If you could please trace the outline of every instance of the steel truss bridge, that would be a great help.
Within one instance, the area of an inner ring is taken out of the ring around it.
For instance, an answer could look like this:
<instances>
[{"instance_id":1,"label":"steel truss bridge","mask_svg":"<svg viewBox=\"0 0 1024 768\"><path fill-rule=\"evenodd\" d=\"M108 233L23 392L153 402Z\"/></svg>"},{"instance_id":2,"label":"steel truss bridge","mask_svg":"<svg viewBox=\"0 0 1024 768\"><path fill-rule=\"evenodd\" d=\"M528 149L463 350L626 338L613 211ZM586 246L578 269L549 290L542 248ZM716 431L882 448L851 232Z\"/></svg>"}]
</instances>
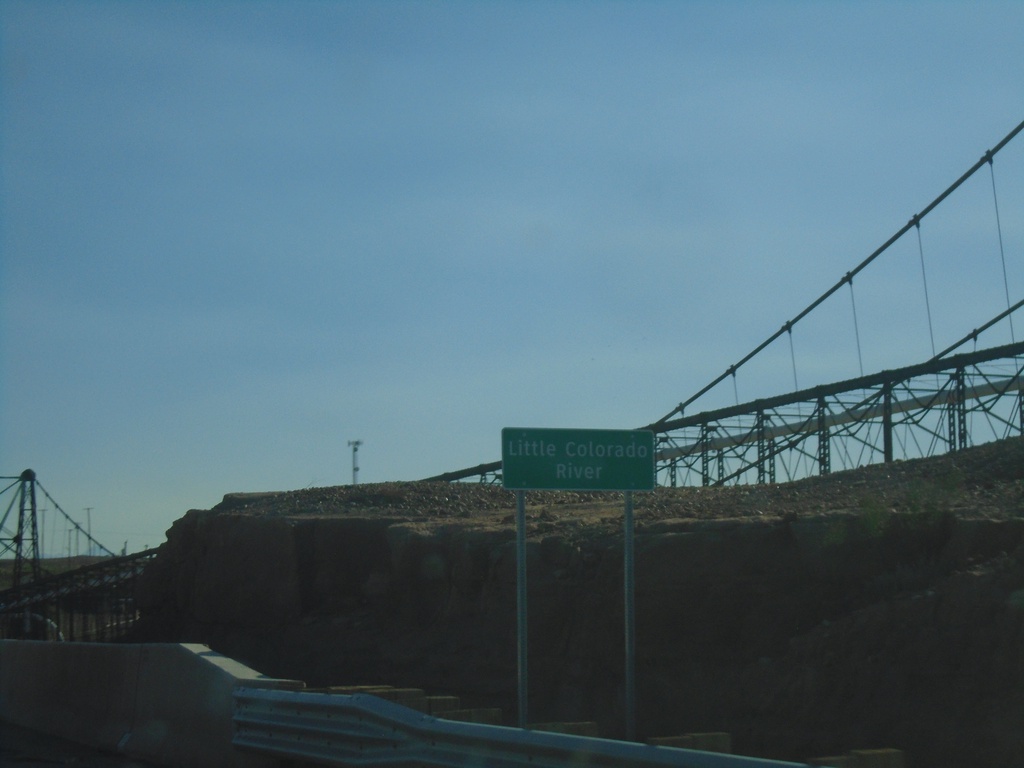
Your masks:
<instances>
[{"instance_id":1,"label":"steel truss bridge","mask_svg":"<svg viewBox=\"0 0 1024 768\"><path fill-rule=\"evenodd\" d=\"M1024 305L1024 299L1011 306L994 168L995 155L1024 130L1023 121L880 247L742 359L659 420L639 428L653 431L657 437L656 466L659 485L714 485L782 482L883 462L931 456L1024 434L1023 366L1024 344L1019 342L977 350L978 341L985 331L1006 322L1013 337L1012 315ZM853 280L902 237L916 232L927 307L928 297L921 224L930 213L974 174L987 167L991 173L993 202L1006 297L1006 309L940 353L935 353L930 308L928 318L933 356L922 363L688 415L684 412L715 387L731 378L735 385L737 372L778 340L788 338L796 385L796 362L792 342L792 330L834 294L849 288L859 360L861 356ZM426 480L451 482L475 479L489 484L501 481L501 461L435 475ZM953 354L971 343L973 352Z\"/></svg>"},{"instance_id":2,"label":"steel truss bridge","mask_svg":"<svg viewBox=\"0 0 1024 768\"><path fill-rule=\"evenodd\" d=\"M783 482L882 462L930 456L961 450L977 444L1024 435L1024 342L1018 342L759 400L687 416L663 420L641 427L657 434L656 464L659 485L670 487ZM453 482L477 477L482 482L500 481L501 462L494 462L427 479Z\"/></svg>"},{"instance_id":3,"label":"steel truss bridge","mask_svg":"<svg viewBox=\"0 0 1024 768\"><path fill-rule=\"evenodd\" d=\"M973 444L1024 434L1024 410L1022 368L1024 343L1016 343L823 386L690 416L665 420L648 426L660 434L657 454L659 477L664 485L720 485L730 483L771 483L904 458L922 457L961 450Z\"/></svg>"}]
</instances>

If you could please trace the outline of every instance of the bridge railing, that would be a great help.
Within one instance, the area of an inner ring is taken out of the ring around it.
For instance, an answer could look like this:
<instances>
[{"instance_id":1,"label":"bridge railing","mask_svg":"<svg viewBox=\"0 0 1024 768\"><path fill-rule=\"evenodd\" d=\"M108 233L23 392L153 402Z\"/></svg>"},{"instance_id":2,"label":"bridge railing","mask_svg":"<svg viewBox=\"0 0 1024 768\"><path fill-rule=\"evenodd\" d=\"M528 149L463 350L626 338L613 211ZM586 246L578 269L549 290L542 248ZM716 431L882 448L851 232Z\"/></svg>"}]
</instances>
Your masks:
<instances>
[{"instance_id":1,"label":"bridge railing","mask_svg":"<svg viewBox=\"0 0 1024 768\"><path fill-rule=\"evenodd\" d=\"M368 694L342 694L248 688L234 690L234 746L282 759L311 761L330 766L386 765L391 766L431 766L435 768L461 768L478 765L493 768L559 768L573 766L655 768L790 768L799 764L748 757L441 719Z\"/></svg>"}]
</instances>

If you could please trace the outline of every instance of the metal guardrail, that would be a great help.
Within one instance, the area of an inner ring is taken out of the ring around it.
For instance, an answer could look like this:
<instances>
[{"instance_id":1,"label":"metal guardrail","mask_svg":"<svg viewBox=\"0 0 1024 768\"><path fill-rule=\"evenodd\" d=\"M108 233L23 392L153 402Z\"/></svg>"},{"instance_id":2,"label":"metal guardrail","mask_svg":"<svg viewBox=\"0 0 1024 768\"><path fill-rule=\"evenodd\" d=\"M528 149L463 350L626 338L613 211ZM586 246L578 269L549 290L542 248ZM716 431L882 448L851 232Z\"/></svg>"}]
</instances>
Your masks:
<instances>
[{"instance_id":1,"label":"metal guardrail","mask_svg":"<svg viewBox=\"0 0 1024 768\"><path fill-rule=\"evenodd\" d=\"M283 759L304 760L330 766L348 767L363 766L458 768L485 766L492 768L622 768L791 768L804 765L756 758L449 720L433 717L369 694L338 694L238 687L234 692L234 746Z\"/></svg>"}]
</instances>

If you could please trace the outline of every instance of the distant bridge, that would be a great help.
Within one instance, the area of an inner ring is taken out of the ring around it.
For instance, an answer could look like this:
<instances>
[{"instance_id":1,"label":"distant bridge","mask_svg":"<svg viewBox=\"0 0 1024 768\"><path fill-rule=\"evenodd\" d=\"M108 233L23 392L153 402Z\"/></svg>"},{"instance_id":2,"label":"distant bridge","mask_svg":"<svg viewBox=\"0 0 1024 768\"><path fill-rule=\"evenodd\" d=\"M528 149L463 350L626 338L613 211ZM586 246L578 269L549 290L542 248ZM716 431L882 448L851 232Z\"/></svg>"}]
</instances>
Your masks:
<instances>
[{"instance_id":1,"label":"distant bridge","mask_svg":"<svg viewBox=\"0 0 1024 768\"><path fill-rule=\"evenodd\" d=\"M0 521L0 553L13 555L10 587L0 592L0 638L60 640L112 640L124 635L137 618L134 590L136 581L143 568L156 555L156 550L118 556L97 541L65 512L39 483L34 470L26 470L17 477L2 478L14 481L1 491L0 496L11 492L11 499ZM46 574L40 550L37 496L40 491L45 496L74 532L87 538L93 550L105 552L106 556L86 566L58 574Z\"/></svg>"}]
</instances>

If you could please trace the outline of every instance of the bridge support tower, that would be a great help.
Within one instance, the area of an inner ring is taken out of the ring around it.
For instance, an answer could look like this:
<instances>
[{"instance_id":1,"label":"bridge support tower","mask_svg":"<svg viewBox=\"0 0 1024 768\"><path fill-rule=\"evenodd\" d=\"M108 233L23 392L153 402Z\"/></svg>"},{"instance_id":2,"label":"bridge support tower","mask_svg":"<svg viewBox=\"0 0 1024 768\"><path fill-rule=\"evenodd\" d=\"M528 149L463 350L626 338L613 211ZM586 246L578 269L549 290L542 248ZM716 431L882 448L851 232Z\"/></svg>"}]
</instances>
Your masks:
<instances>
[{"instance_id":1,"label":"bridge support tower","mask_svg":"<svg viewBox=\"0 0 1024 768\"><path fill-rule=\"evenodd\" d=\"M11 503L0 521L0 552L14 551L14 564L11 587L15 589L21 587L24 581L34 581L40 579L41 573L36 498L36 474L32 469L26 469L21 474L17 481L18 488ZM18 509L17 525L13 532L9 532L6 525L16 501Z\"/></svg>"}]
</instances>

